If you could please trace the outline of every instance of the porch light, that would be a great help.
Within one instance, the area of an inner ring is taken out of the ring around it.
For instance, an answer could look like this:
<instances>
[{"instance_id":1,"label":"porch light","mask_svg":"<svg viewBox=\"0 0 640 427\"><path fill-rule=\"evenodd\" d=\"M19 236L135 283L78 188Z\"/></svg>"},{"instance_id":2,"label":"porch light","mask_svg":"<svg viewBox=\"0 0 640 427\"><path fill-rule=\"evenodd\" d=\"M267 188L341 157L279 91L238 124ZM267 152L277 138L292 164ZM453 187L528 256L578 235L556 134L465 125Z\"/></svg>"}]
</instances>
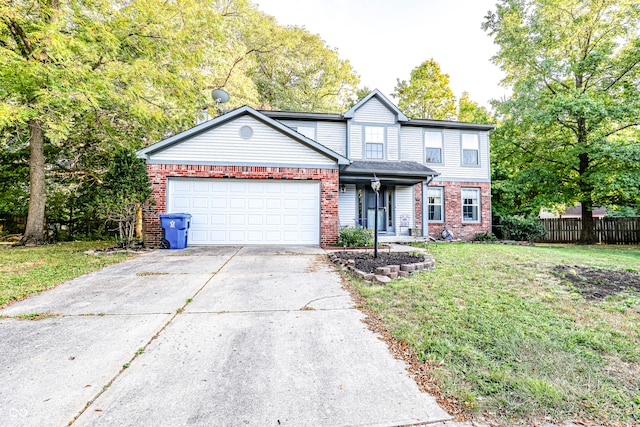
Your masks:
<instances>
[{"instance_id":1,"label":"porch light","mask_svg":"<svg viewBox=\"0 0 640 427\"><path fill-rule=\"evenodd\" d=\"M379 198L379 192L381 187L381 183L379 179L375 175L371 181L371 186L376 195L375 200L374 223L374 258L378 258L378 220Z\"/></svg>"}]
</instances>

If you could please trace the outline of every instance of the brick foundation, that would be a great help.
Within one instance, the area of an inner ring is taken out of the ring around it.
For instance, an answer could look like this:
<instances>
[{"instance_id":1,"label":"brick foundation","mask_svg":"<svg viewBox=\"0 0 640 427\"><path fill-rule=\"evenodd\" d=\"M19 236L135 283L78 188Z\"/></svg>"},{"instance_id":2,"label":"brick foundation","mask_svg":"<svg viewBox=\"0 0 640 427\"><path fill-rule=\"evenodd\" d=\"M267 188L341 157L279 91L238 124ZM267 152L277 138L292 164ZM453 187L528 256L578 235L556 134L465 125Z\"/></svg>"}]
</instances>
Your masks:
<instances>
[{"instance_id":1,"label":"brick foundation","mask_svg":"<svg viewBox=\"0 0 640 427\"><path fill-rule=\"evenodd\" d=\"M442 239L442 232L446 222L447 228L453 233L455 240L471 241L475 237L476 233L485 232L491 232L491 201L490 183L486 182L456 182L440 181L434 180L429 186L444 188L444 222L429 222L428 225L429 230L428 235L437 239ZM480 216L481 222L477 223L462 222L462 188L476 188L480 189ZM423 192L416 190L416 200L419 193L421 198ZM422 207L422 198L420 204Z\"/></svg>"},{"instance_id":2,"label":"brick foundation","mask_svg":"<svg viewBox=\"0 0 640 427\"><path fill-rule=\"evenodd\" d=\"M164 234L157 214L166 212L166 198L167 178L172 177L203 178L234 179L306 180L321 181L320 210L320 245L328 245L336 243L338 239L338 191L339 173L337 169L242 166L175 165L168 164L147 164L147 171L153 190L152 196L156 206L146 206L143 210L143 225L145 245L150 246L158 246Z\"/></svg>"}]
</instances>

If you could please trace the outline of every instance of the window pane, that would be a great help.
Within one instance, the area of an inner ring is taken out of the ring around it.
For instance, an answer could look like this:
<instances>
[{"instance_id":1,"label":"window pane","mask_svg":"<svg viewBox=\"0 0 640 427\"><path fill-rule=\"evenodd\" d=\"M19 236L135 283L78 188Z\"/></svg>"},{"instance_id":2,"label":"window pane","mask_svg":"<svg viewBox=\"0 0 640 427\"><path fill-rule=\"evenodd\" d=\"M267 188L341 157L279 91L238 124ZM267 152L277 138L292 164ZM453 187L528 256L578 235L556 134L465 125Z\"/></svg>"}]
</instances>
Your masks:
<instances>
[{"instance_id":1,"label":"window pane","mask_svg":"<svg viewBox=\"0 0 640 427\"><path fill-rule=\"evenodd\" d=\"M315 128L311 126L298 126L293 128L295 129L293 130L297 130L297 132L311 139L315 140Z\"/></svg>"},{"instance_id":2,"label":"window pane","mask_svg":"<svg viewBox=\"0 0 640 427\"><path fill-rule=\"evenodd\" d=\"M442 163L441 156L441 149L439 148L426 148L426 157L425 161L428 163Z\"/></svg>"},{"instance_id":3,"label":"window pane","mask_svg":"<svg viewBox=\"0 0 640 427\"><path fill-rule=\"evenodd\" d=\"M466 165L478 165L478 151L476 150L463 150L463 164Z\"/></svg>"},{"instance_id":4,"label":"window pane","mask_svg":"<svg viewBox=\"0 0 640 427\"><path fill-rule=\"evenodd\" d=\"M442 193L443 189L440 187L435 188L427 188L427 199L428 221L443 221L443 197Z\"/></svg>"},{"instance_id":5,"label":"window pane","mask_svg":"<svg viewBox=\"0 0 640 427\"><path fill-rule=\"evenodd\" d=\"M425 147L440 148L442 147L442 133L440 132L426 131L424 135L425 141Z\"/></svg>"},{"instance_id":6,"label":"window pane","mask_svg":"<svg viewBox=\"0 0 640 427\"><path fill-rule=\"evenodd\" d=\"M379 144L367 143L366 146L366 157L370 159L383 159L383 144Z\"/></svg>"},{"instance_id":7,"label":"window pane","mask_svg":"<svg viewBox=\"0 0 640 427\"><path fill-rule=\"evenodd\" d=\"M462 189L462 202L463 206L462 211L463 217L463 221L473 221L475 222L480 220L479 215L479 207L480 205L479 200L480 194L478 189Z\"/></svg>"},{"instance_id":8,"label":"window pane","mask_svg":"<svg viewBox=\"0 0 640 427\"><path fill-rule=\"evenodd\" d=\"M365 141L367 142L384 143L384 127L371 126L367 126L365 129Z\"/></svg>"},{"instance_id":9,"label":"window pane","mask_svg":"<svg viewBox=\"0 0 640 427\"><path fill-rule=\"evenodd\" d=\"M473 150L478 150L479 148L479 142L478 135L476 134L469 134L463 133L461 137L462 139L462 148L466 150L466 149Z\"/></svg>"}]
</instances>

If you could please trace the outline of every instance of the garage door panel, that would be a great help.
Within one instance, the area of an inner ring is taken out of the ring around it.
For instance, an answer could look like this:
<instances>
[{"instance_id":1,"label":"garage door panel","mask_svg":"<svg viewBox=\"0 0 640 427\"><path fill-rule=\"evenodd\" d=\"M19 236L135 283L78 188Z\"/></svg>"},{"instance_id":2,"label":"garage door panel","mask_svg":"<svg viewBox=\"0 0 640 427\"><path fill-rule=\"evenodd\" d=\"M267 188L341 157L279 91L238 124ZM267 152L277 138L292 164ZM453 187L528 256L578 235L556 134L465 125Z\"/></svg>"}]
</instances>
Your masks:
<instances>
[{"instance_id":1,"label":"garage door panel","mask_svg":"<svg viewBox=\"0 0 640 427\"><path fill-rule=\"evenodd\" d=\"M282 201L278 199L266 199L266 208L269 209L277 209L277 210L281 209L282 203Z\"/></svg>"},{"instance_id":2,"label":"garage door panel","mask_svg":"<svg viewBox=\"0 0 640 427\"><path fill-rule=\"evenodd\" d=\"M248 215L248 220L247 222L249 226L262 225L263 225L263 219L264 219L262 215Z\"/></svg>"},{"instance_id":3,"label":"garage door panel","mask_svg":"<svg viewBox=\"0 0 640 427\"><path fill-rule=\"evenodd\" d=\"M203 196L204 197L194 197L192 200L191 207L196 208L207 208L209 204L209 200L208 198Z\"/></svg>"},{"instance_id":4,"label":"garage door panel","mask_svg":"<svg viewBox=\"0 0 640 427\"><path fill-rule=\"evenodd\" d=\"M213 214L209 216L209 220L208 224L213 225L220 226L224 226L227 222L227 215L223 214Z\"/></svg>"},{"instance_id":5,"label":"garage door panel","mask_svg":"<svg viewBox=\"0 0 640 427\"><path fill-rule=\"evenodd\" d=\"M169 178L167 194L167 212L186 212L192 214L192 224L189 233L189 243L202 245L229 244L276 244L280 243L303 244L319 244L320 200L320 184L316 181L228 180L197 178Z\"/></svg>"}]
</instances>

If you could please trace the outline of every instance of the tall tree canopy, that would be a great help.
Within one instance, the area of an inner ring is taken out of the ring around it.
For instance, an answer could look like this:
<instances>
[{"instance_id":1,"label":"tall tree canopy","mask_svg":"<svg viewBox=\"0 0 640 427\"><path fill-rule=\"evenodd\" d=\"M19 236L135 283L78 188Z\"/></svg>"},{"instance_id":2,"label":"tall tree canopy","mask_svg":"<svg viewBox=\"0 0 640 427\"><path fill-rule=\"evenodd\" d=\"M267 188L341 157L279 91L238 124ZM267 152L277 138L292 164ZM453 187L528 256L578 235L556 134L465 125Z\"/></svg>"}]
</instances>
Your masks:
<instances>
[{"instance_id":1,"label":"tall tree canopy","mask_svg":"<svg viewBox=\"0 0 640 427\"><path fill-rule=\"evenodd\" d=\"M398 107L407 115L414 118L422 118L440 120L454 119L457 115L456 100L454 95L449 86L449 75L442 73L439 65L434 59L429 59L412 70L409 81L398 79L392 95L398 99Z\"/></svg>"},{"instance_id":2,"label":"tall tree canopy","mask_svg":"<svg viewBox=\"0 0 640 427\"><path fill-rule=\"evenodd\" d=\"M581 202L583 223L581 239L585 243L594 241L592 211L593 206L615 204L637 204L640 197L640 145L638 141L638 128L640 121L640 38L640 4L634 0L502 0L497 5L497 11L489 13L483 26L494 38L499 50L494 60L506 74L504 84L514 87L511 98L497 104L502 124L493 137L493 155L498 157L494 164L504 163L503 178L511 182L505 188L522 193L510 197L516 209L525 200L535 205Z\"/></svg>"},{"instance_id":3,"label":"tall tree canopy","mask_svg":"<svg viewBox=\"0 0 640 427\"><path fill-rule=\"evenodd\" d=\"M485 107L481 106L470 98L469 93L465 91L458 101L458 110L457 121L482 124L493 124L496 122L489 111Z\"/></svg>"},{"instance_id":4,"label":"tall tree canopy","mask_svg":"<svg viewBox=\"0 0 640 427\"><path fill-rule=\"evenodd\" d=\"M48 192L51 200L73 205L84 198L90 198L113 157L114 146L139 148L194 124L195 112L207 106L212 111L211 88L225 88L232 96L227 108L248 104L258 107L339 110L359 80L352 68L318 38L302 29L280 27L247 0L9 0L0 3L0 145L8 162L0 167L0 181L18 178L22 181L0 189L0 207L19 213L18 206L9 201L23 200L26 188L29 194L27 227L21 243L41 243L44 239L44 221ZM277 64L276 77L267 83L261 64ZM25 182L24 168L28 162L29 182ZM289 82L279 77L286 75L293 76Z\"/></svg>"}]
</instances>

